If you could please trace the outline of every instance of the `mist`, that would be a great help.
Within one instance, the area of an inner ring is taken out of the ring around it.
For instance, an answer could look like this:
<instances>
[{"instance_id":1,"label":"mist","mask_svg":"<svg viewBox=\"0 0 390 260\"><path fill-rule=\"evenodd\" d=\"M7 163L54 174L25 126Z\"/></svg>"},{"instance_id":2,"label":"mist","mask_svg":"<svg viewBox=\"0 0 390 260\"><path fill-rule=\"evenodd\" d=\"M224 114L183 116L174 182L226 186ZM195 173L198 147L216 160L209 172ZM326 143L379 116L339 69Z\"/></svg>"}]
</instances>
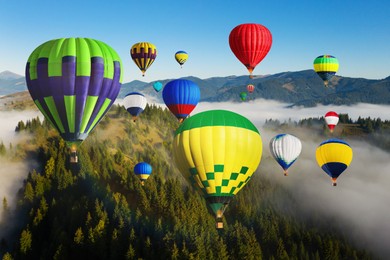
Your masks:
<instances>
[{"instance_id":1,"label":"mist","mask_svg":"<svg viewBox=\"0 0 390 260\"><path fill-rule=\"evenodd\" d=\"M298 159L289 169L289 176L284 176L282 169L270 155L268 144L272 137L283 132L274 132L263 128L266 119L277 119L281 122L289 120L298 121L303 118L314 117L320 117L330 110L349 115L352 120L357 120L359 116L363 117L380 118L384 120L390 120L390 106L384 106L368 104L360 104L353 106L319 106L311 108L296 107L292 108L286 108L289 104L266 100L258 100L242 103L199 103L192 115L204 111L214 109L226 109L240 114L246 117L254 123L261 133L263 144L263 155L257 173L261 174L271 181L276 182L288 191L299 204L296 214L304 219L314 214L322 216L326 219L332 220L329 225L338 229L357 245L375 253L378 257L385 258L390 254L390 223L389 219L390 211L390 153L364 142L352 139L345 139L353 149L353 159L350 166L346 170L338 179L338 185L333 187L329 176L318 166L315 156L315 150L324 139L309 130L290 132L302 141L302 152Z\"/></svg>"},{"instance_id":2,"label":"mist","mask_svg":"<svg viewBox=\"0 0 390 260\"><path fill-rule=\"evenodd\" d=\"M10 210L14 209L16 192L22 185L23 181L26 177L31 169L31 163L35 163L30 161L17 162L7 156L0 157L0 193L1 205L3 202L4 196L7 200ZM21 112L15 111L2 112L0 114L0 143L2 141L8 151L10 145L11 143L14 148L18 142L23 140L21 139L26 137L15 133L15 128L20 120L26 121L39 116L43 119L39 112L25 111ZM0 208L0 222L3 215L3 205ZM2 232L0 229L0 237Z\"/></svg>"}]
</instances>

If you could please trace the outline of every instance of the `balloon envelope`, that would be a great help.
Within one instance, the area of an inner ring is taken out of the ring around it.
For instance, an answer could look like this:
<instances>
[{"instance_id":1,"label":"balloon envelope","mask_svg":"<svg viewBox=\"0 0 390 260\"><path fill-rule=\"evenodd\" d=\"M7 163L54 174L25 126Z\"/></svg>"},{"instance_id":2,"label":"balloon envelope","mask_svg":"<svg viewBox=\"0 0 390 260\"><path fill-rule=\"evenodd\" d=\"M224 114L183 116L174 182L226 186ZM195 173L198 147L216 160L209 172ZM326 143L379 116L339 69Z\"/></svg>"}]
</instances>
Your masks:
<instances>
[{"instance_id":1,"label":"balloon envelope","mask_svg":"<svg viewBox=\"0 0 390 260\"><path fill-rule=\"evenodd\" d=\"M192 81L184 79L177 79L171 81L166 84L163 90L162 94L164 102L169 109L179 120L183 120L191 113L198 103L200 99L200 90L197 84Z\"/></svg>"},{"instance_id":2,"label":"balloon envelope","mask_svg":"<svg viewBox=\"0 0 390 260\"><path fill-rule=\"evenodd\" d=\"M134 117L134 119L139 116L139 114L143 112L147 104L147 101L144 95L138 92L132 92L128 94L127 94L124 99L123 102L124 106L129 113Z\"/></svg>"},{"instance_id":3,"label":"balloon envelope","mask_svg":"<svg viewBox=\"0 0 390 260\"><path fill-rule=\"evenodd\" d=\"M279 134L272 138L269 144L269 147L271 154L274 158L284 170L284 174L287 175L287 171L290 166L294 163L300 154L302 149L302 145L300 140L296 137L292 135L288 134Z\"/></svg>"},{"instance_id":4,"label":"balloon envelope","mask_svg":"<svg viewBox=\"0 0 390 260\"><path fill-rule=\"evenodd\" d=\"M239 95L242 101L245 101L247 97L247 93L245 92L241 92L240 95Z\"/></svg>"},{"instance_id":5,"label":"balloon envelope","mask_svg":"<svg viewBox=\"0 0 390 260\"><path fill-rule=\"evenodd\" d=\"M122 80L122 63L116 52L108 45L100 41L87 38L62 38L46 42L36 48L29 56L26 67L26 78L27 86L33 100L45 117L58 131L69 146L78 146L89 134L107 112L118 96Z\"/></svg>"},{"instance_id":6,"label":"balloon envelope","mask_svg":"<svg viewBox=\"0 0 390 260\"><path fill-rule=\"evenodd\" d=\"M157 50L154 44L147 42L141 42L134 44L131 48L130 53L133 60L138 67L141 71L143 76L144 76L147 69L152 65L155 60L157 56Z\"/></svg>"},{"instance_id":7,"label":"balloon envelope","mask_svg":"<svg viewBox=\"0 0 390 260\"><path fill-rule=\"evenodd\" d=\"M153 88L154 88L156 92L158 92L163 88L163 84L160 82L158 81L153 84Z\"/></svg>"},{"instance_id":8,"label":"balloon envelope","mask_svg":"<svg viewBox=\"0 0 390 260\"><path fill-rule=\"evenodd\" d=\"M353 153L352 149L349 144L342 140L338 139L330 139L323 142L317 147L316 152L316 159L318 164L324 172L328 174L332 179L334 187L336 185L336 180L342 172L344 172L351 162L353 157Z\"/></svg>"},{"instance_id":9,"label":"balloon envelope","mask_svg":"<svg viewBox=\"0 0 390 260\"><path fill-rule=\"evenodd\" d=\"M250 179L260 162L262 153L262 142L260 134L256 127L246 118L233 112L224 110L212 110L203 112L190 117L184 121L176 131L173 144L173 152L176 164L183 175L188 181L200 189L206 198L209 205L218 218L221 218L224 211L231 198L241 190Z\"/></svg>"},{"instance_id":10,"label":"balloon envelope","mask_svg":"<svg viewBox=\"0 0 390 260\"><path fill-rule=\"evenodd\" d=\"M321 55L316 58L313 63L314 69L315 71L318 75L324 82L325 86L329 85L328 84L328 81L335 75L338 70L339 66L339 62L338 62L337 58L331 55Z\"/></svg>"},{"instance_id":11,"label":"balloon envelope","mask_svg":"<svg viewBox=\"0 0 390 260\"><path fill-rule=\"evenodd\" d=\"M330 111L326 113L324 118L327 125L330 130L330 132L334 132L333 131L335 127L338 123L339 121L339 117L337 113L333 111Z\"/></svg>"},{"instance_id":12,"label":"balloon envelope","mask_svg":"<svg viewBox=\"0 0 390 260\"><path fill-rule=\"evenodd\" d=\"M230 32L229 39L229 44L232 51L237 58L248 70L251 76L256 66L263 60L268 53L271 47L272 43L272 37L271 33L265 26L258 24L249 23L247 24L241 24L237 26Z\"/></svg>"},{"instance_id":13,"label":"balloon envelope","mask_svg":"<svg viewBox=\"0 0 390 260\"><path fill-rule=\"evenodd\" d=\"M149 178L152 172L152 166L149 164L145 162L141 162L137 164L136 164L134 168L134 172L138 177L141 181L142 186L146 180Z\"/></svg>"},{"instance_id":14,"label":"balloon envelope","mask_svg":"<svg viewBox=\"0 0 390 260\"><path fill-rule=\"evenodd\" d=\"M188 53L184 51L179 51L175 53L175 58L176 60L181 66L187 61L188 57Z\"/></svg>"},{"instance_id":15,"label":"balloon envelope","mask_svg":"<svg viewBox=\"0 0 390 260\"><path fill-rule=\"evenodd\" d=\"M247 86L247 90L249 93L253 93L253 92L255 88L256 87L252 84L248 84Z\"/></svg>"}]
</instances>

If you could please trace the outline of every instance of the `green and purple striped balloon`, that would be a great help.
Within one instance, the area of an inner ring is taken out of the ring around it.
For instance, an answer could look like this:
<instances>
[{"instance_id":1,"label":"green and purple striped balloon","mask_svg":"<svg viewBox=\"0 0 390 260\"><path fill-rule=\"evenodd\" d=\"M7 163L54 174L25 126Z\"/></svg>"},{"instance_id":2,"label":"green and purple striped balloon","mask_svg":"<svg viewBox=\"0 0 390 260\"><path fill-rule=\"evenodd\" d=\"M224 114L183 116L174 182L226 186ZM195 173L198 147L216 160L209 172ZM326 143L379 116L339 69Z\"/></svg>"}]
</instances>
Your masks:
<instances>
[{"instance_id":1,"label":"green and purple striped balloon","mask_svg":"<svg viewBox=\"0 0 390 260\"><path fill-rule=\"evenodd\" d=\"M112 105L119 94L122 80L122 62L116 51L103 42L88 38L62 38L48 41L39 46L31 53L26 65L26 78L27 86L32 98L39 109L58 131L69 146L74 145L78 146L96 126Z\"/></svg>"}]
</instances>

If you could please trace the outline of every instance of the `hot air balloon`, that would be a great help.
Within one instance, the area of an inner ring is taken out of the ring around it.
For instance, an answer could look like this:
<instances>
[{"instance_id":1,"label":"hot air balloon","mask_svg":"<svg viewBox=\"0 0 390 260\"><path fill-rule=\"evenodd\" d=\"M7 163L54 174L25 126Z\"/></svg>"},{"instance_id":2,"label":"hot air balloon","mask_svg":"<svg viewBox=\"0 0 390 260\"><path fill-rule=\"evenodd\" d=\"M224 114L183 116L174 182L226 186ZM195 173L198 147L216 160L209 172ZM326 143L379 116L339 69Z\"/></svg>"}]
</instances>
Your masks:
<instances>
[{"instance_id":1,"label":"hot air balloon","mask_svg":"<svg viewBox=\"0 0 390 260\"><path fill-rule=\"evenodd\" d=\"M337 185L336 180L342 172L344 172L350 164L352 160L353 156L352 148L344 141L337 139L330 139L321 143L316 150L316 159L318 164L322 169L325 172L332 178L333 187Z\"/></svg>"},{"instance_id":2,"label":"hot air balloon","mask_svg":"<svg viewBox=\"0 0 390 260\"><path fill-rule=\"evenodd\" d=\"M241 92L239 96L240 96L241 100L244 101L247 99L247 93L245 92Z\"/></svg>"},{"instance_id":3,"label":"hot air balloon","mask_svg":"<svg viewBox=\"0 0 390 260\"><path fill-rule=\"evenodd\" d=\"M153 88L154 88L156 92L158 92L163 88L163 84L160 82L158 81L153 84Z\"/></svg>"},{"instance_id":4,"label":"hot air balloon","mask_svg":"<svg viewBox=\"0 0 390 260\"><path fill-rule=\"evenodd\" d=\"M175 53L175 57L176 61L180 64L181 68L183 64L187 61L188 57L188 56L187 52L183 51L179 51Z\"/></svg>"},{"instance_id":5,"label":"hot air balloon","mask_svg":"<svg viewBox=\"0 0 390 260\"><path fill-rule=\"evenodd\" d=\"M181 123L189 115L199 102L200 98L200 90L197 84L189 80L183 79L177 79L171 81L166 84L163 90L162 94L164 102L169 109L179 120Z\"/></svg>"},{"instance_id":6,"label":"hot air balloon","mask_svg":"<svg viewBox=\"0 0 390 260\"><path fill-rule=\"evenodd\" d=\"M26 67L26 80L27 86L33 100L48 121L55 127L71 149L71 162L77 162L76 150L102 118L117 98L122 83L122 64L118 55L110 46L100 41L87 38L62 38L48 41L37 47L29 56Z\"/></svg>"},{"instance_id":7,"label":"hot air balloon","mask_svg":"<svg viewBox=\"0 0 390 260\"><path fill-rule=\"evenodd\" d=\"M255 88L256 87L252 84L248 84L247 86L247 90L249 93L253 93L253 92Z\"/></svg>"},{"instance_id":8,"label":"hot air balloon","mask_svg":"<svg viewBox=\"0 0 390 260\"><path fill-rule=\"evenodd\" d=\"M270 140L269 146L271 154L274 158L284 170L284 175L287 176L288 174L288 169L296 160L300 154L302 149L302 145L300 140L296 137L292 135L288 134L279 134L274 137Z\"/></svg>"},{"instance_id":9,"label":"hot air balloon","mask_svg":"<svg viewBox=\"0 0 390 260\"><path fill-rule=\"evenodd\" d=\"M264 58L268 53L271 47L272 43L272 36L269 30L265 26L258 24L253 24L249 23L247 24L242 24L237 26L230 32L229 39L229 44L232 51L237 58L248 70L250 74L250 78L253 78L252 73L255 68Z\"/></svg>"},{"instance_id":10,"label":"hot air balloon","mask_svg":"<svg viewBox=\"0 0 390 260\"><path fill-rule=\"evenodd\" d=\"M321 55L316 58L313 63L315 72L316 72L323 81L325 86L328 86L328 81L335 75L338 70L339 66L339 63L336 57L329 55Z\"/></svg>"},{"instance_id":11,"label":"hot air balloon","mask_svg":"<svg viewBox=\"0 0 390 260\"><path fill-rule=\"evenodd\" d=\"M144 182L148 179L152 172L152 166L149 164L145 162L141 162L137 164L136 164L134 168L134 172L138 177L141 181L141 185L144 186Z\"/></svg>"},{"instance_id":12,"label":"hot air balloon","mask_svg":"<svg viewBox=\"0 0 390 260\"><path fill-rule=\"evenodd\" d=\"M217 228L223 228L222 217L225 210L229 202L245 185L250 180L252 175L257 168L260 162L262 154L262 142L260 134L256 127L246 118L234 112L223 110L211 110L196 114L185 120L175 132L173 146L173 152L176 164L184 177L191 183L201 191L217 219Z\"/></svg>"},{"instance_id":13,"label":"hot air balloon","mask_svg":"<svg viewBox=\"0 0 390 260\"><path fill-rule=\"evenodd\" d=\"M325 114L325 121L327 125L330 130L330 131L332 134L336 125L337 125L339 121L339 117L337 113L333 111L330 111Z\"/></svg>"},{"instance_id":14,"label":"hot air balloon","mask_svg":"<svg viewBox=\"0 0 390 260\"><path fill-rule=\"evenodd\" d=\"M133 116L134 123L139 115L139 114L143 112L147 104L147 101L144 95L138 92L131 92L125 96L124 101L123 99L124 106L129 113Z\"/></svg>"},{"instance_id":15,"label":"hot air balloon","mask_svg":"<svg viewBox=\"0 0 390 260\"><path fill-rule=\"evenodd\" d=\"M138 66L142 73L142 76L144 76L146 71L152 64L156 58L157 54L157 50L155 46L152 43L146 42L135 43L131 48L130 53L133 60L137 66Z\"/></svg>"}]
</instances>

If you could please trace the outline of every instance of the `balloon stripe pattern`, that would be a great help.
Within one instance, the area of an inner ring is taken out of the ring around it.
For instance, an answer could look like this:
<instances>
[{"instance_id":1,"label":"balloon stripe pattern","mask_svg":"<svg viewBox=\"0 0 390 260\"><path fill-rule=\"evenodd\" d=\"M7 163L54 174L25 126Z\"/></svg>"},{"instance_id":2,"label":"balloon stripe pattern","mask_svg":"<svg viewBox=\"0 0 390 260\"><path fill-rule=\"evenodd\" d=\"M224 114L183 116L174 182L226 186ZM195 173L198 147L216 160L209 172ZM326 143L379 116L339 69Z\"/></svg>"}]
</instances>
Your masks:
<instances>
[{"instance_id":1,"label":"balloon stripe pattern","mask_svg":"<svg viewBox=\"0 0 390 260\"><path fill-rule=\"evenodd\" d=\"M352 160L353 156L352 148L344 141L337 139L329 139L329 140L322 142L319 146L316 151L316 159L318 164L322 169L325 172L333 179L337 179L342 172L349 166Z\"/></svg>"},{"instance_id":2,"label":"balloon stripe pattern","mask_svg":"<svg viewBox=\"0 0 390 260\"><path fill-rule=\"evenodd\" d=\"M315 71L326 84L336 73L338 71L339 65L337 58L331 55L322 55L317 57L314 61L314 69Z\"/></svg>"},{"instance_id":3,"label":"balloon stripe pattern","mask_svg":"<svg viewBox=\"0 0 390 260\"><path fill-rule=\"evenodd\" d=\"M302 145L300 140L296 137L292 135L288 134L279 134L271 139L269 146L271 154L279 164L285 171L294 163L300 154L302 149Z\"/></svg>"},{"instance_id":4,"label":"balloon stripe pattern","mask_svg":"<svg viewBox=\"0 0 390 260\"><path fill-rule=\"evenodd\" d=\"M122 81L122 63L116 52L108 45L100 41L87 38L62 38L49 41L36 48L29 57L26 66L26 81L28 89L35 103L40 110L56 129L67 143L81 143L109 109L114 102L119 93Z\"/></svg>"},{"instance_id":5,"label":"balloon stripe pattern","mask_svg":"<svg viewBox=\"0 0 390 260\"><path fill-rule=\"evenodd\" d=\"M133 60L139 68L141 71L143 75L144 75L147 69L152 65L155 60L157 56L157 51L156 46L151 43L145 42L141 42L133 45L130 51L131 56Z\"/></svg>"},{"instance_id":6,"label":"balloon stripe pattern","mask_svg":"<svg viewBox=\"0 0 390 260\"><path fill-rule=\"evenodd\" d=\"M224 110L212 110L199 113L185 120L183 124L176 130L173 145L174 157L177 165L184 177L201 190L213 211L217 214L228 203L231 198L241 190L250 179L260 162L262 153L262 143L260 135L257 129L249 120L242 116L233 112Z\"/></svg>"},{"instance_id":7,"label":"balloon stripe pattern","mask_svg":"<svg viewBox=\"0 0 390 260\"><path fill-rule=\"evenodd\" d=\"M231 32L229 36L229 44L232 51L240 62L247 68L251 75L255 67L261 62L271 49L272 41L272 37L271 33L265 26L258 24L252 24L242 24L235 27Z\"/></svg>"},{"instance_id":8,"label":"balloon stripe pattern","mask_svg":"<svg viewBox=\"0 0 390 260\"><path fill-rule=\"evenodd\" d=\"M181 66L187 61L188 57L188 53L184 51L179 51L175 53L175 58L176 60Z\"/></svg>"},{"instance_id":9,"label":"balloon stripe pattern","mask_svg":"<svg viewBox=\"0 0 390 260\"><path fill-rule=\"evenodd\" d=\"M253 93L253 92L255 88L256 87L252 84L248 84L247 86L247 90L249 93Z\"/></svg>"},{"instance_id":10,"label":"balloon stripe pattern","mask_svg":"<svg viewBox=\"0 0 390 260\"><path fill-rule=\"evenodd\" d=\"M132 92L128 94L127 94L124 99L123 102L126 109L131 115L135 117L139 116L139 114L143 112L147 104L147 101L144 95L138 92Z\"/></svg>"},{"instance_id":11,"label":"balloon stripe pattern","mask_svg":"<svg viewBox=\"0 0 390 260\"><path fill-rule=\"evenodd\" d=\"M247 93L245 92L241 92L239 96L240 96L241 100L244 101L247 99Z\"/></svg>"},{"instance_id":12,"label":"balloon stripe pattern","mask_svg":"<svg viewBox=\"0 0 390 260\"><path fill-rule=\"evenodd\" d=\"M198 103L200 99L200 90L198 86L193 82L189 80L183 79L178 79L170 81L166 84L163 90L162 94L164 102L171 112L179 119L184 119L191 113Z\"/></svg>"},{"instance_id":13,"label":"balloon stripe pattern","mask_svg":"<svg viewBox=\"0 0 390 260\"><path fill-rule=\"evenodd\" d=\"M333 111L330 111L325 114L325 121L327 125L332 133L335 127L338 123L339 121L339 117L337 113Z\"/></svg>"}]
</instances>

